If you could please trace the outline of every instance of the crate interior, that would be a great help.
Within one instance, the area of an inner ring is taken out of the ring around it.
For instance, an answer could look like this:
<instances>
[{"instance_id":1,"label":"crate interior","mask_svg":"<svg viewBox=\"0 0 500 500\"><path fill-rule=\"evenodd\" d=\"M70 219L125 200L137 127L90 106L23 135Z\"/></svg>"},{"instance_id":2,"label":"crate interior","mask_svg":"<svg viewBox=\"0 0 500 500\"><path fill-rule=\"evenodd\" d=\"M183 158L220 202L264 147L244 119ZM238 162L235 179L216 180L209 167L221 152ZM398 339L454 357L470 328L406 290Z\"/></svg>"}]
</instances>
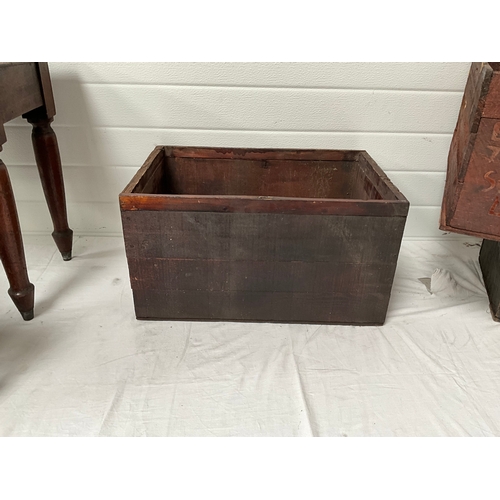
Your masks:
<instances>
[{"instance_id":1,"label":"crate interior","mask_svg":"<svg viewBox=\"0 0 500 500\"><path fill-rule=\"evenodd\" d=\"M357 159L350 161L343 160L329 161L273 159L203 158L163 156L157 164L152 164L132 192L148 194L211 196L239 196L338 199L377 200L384 199L395 200L394 195L375 171L364 162Z\"/></svg>"}]
</instances>

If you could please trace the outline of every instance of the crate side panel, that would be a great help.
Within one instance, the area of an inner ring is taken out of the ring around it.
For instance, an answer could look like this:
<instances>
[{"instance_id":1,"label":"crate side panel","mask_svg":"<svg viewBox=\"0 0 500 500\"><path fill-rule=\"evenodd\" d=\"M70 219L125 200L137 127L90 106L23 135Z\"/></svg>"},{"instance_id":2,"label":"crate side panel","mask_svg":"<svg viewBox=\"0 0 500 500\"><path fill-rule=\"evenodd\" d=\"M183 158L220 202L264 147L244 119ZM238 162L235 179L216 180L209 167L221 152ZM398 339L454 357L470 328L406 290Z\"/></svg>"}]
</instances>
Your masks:
<instances>
[{"instance_id":1,"label":"crate side panel","mask_svg":"<svg viewBox=\"0 0 500 500\"><path fill-rule=\"evenodd\" d=\"M342 292L320 293L300 293L294 294L279 292L212 292L195 290L185 291L178 290L174 291L150 290L133 290L136 315L138 319L206 320L256 321L314 323L353 324L384 324L390 290L383 289L360 296L350 296Z\"/></svg>"},{"instance_id":2,"label":"crate side panel","mask_svg":"<svg viewBox=\"0 0 500 500\"><path fill-rule=\"evenodd\" d=\"M240 292L264 292L271 291L291 293L320 293L324 291L340 290L344 293L354 295L361 289L382 287L390 284L390 276L394 269L394 264L362 264L339 262L324 262L236 261L227 261L192 259L129 258L128 263L132 279L131 284L134 289L153 289L169 291L176 290L198 290Z\"/></svg>"},{"instance_id":3,"label":"crate side panel","mask_svg":"<svg viewBox=\"0 0 500 500\"><path fill-rule=\"evenodd\" d=\"M282 321L380 324L385 316L397 259L405 218L278 215L274 214L241 214L157 212L159 220L149 223L156 231L145 235L141 230L140 217L134 222L135 213L131 215L127 228L136 231L125 236L137 317L164 319L215 319L267 321Z\"/></svg>"},{"instance_id":4,"label":"crate side panel","mask_svg":"<svg viewBox=\"0 0 500 500\"><path fill-rule=\"evenodd\" d=\"M392 263L397 256L399 245L393 246L391 242L400 240L406 217L380 217L280 214L187 212L131 211L123 212L123 216L127 255L132 258L149 257L185 259L202 259L260 261L297 261L308 262L323 261Z\"/></svg>"},{"instance_id":5,"label":"crate side panel","mask_svg":"<svg viewBox=\"0 0 500 500\"><path fill-rule=\"evenodd\" d=\"M227 158L223 159L171 157L168 161L168 173L173 194L192 194L217 196L224 195L288 197L303 198L354 198L352 186L358 167L357 163L352 161L277 160L273 159L252 160L236 158L232 159Z\"/></svg>"}]
</instances>

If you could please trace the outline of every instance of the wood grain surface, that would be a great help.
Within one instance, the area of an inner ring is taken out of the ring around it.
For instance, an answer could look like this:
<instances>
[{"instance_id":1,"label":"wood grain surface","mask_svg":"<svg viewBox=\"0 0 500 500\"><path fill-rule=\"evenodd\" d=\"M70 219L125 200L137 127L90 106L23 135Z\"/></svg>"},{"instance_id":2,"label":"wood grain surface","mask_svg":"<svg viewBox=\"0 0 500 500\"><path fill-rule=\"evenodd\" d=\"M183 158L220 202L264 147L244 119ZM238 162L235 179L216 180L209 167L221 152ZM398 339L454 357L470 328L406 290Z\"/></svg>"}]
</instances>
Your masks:
<instances>
[{"instance_id":1,"label":"wood grain surface","mask_svg":"<svg viewBox=\"0 0 500 500\"><path fill-rule=\"evenodd\" d=\"M164 148L157 147L120 196L126 249L137 317L141 319L181 319L363 324L380 324L384 322L408 207L406 199L364 152L296 151L263 151L246 153L240 150L226 151L201 148Z\"/></svg>"},{"instance_id":2,"label":"wood grain surface","mask_svg":"<svg viewBox=\"0 0 500 500\"><path fill-rule=\"evenodd\" d=\"M471 67L448 157L448 167L445 190L443 199L440 229L500 241L500 68L498 63L473 63Z\"/></svg>"}]
</instances>

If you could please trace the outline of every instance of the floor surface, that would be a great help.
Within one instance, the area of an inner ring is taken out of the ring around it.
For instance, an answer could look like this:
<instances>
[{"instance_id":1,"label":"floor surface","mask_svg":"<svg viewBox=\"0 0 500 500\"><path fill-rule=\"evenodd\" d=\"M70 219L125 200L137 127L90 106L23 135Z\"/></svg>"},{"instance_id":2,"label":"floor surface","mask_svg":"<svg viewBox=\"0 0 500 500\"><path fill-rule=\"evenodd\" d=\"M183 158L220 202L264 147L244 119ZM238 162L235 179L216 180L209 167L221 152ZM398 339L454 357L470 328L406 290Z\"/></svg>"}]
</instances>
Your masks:
<instances>
[{"instance_id":1,"label":"floor surface","mask_svg":"<svg viewBox=\"0 0 500 500\"><path fill-rule=\"evenodd\" d=\"M385 326L379 327L140 321L135 319L122 237L75 237L74 260L64 263L49 236L24 236L30 278L36 288L35 320L24 323L8 297L6 276L0 271L0 436L496 436L500 435L500 325L492 321L477 261L478 241L404 241Z\"/></svg>"}]
</instances>

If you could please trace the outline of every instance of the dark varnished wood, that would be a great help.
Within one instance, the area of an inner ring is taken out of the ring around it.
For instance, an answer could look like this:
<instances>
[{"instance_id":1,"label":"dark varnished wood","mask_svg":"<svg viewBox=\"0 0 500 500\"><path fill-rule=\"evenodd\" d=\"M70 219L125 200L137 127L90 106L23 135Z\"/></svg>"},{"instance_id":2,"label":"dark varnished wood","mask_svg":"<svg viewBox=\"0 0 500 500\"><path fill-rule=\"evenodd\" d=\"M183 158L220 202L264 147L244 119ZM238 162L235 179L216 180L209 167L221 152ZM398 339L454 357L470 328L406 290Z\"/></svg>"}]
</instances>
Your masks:
<instances>
[{"instance_id":1,"label":"dark varnished wood","mask_svg":"<svg viewBox=\"0 0 500 500\"><path fill-rule=\"evenodd\" d=\"M157 146L120 196L126 249L137 317L141 319L188 319L350 324L383 324L385 317L409 203L366 153L357 151L261 150L165 147Z\"/></svg>"},{"instance_id":2,"label":"dark varnished wood","mask_svg":"<svg viewBox=\"0 0 500 500\"><path fill-rule=\"evenodd\" d=\"M39 109L25 115L26 120L33 125L32 136L32 141L37 165L44 193L54 227L52 235L57 246L64 260L71 260L73 232L68 225L64 185L62 169L56 134L51 127L52 117L48 117L45 110Z\"/></svg>"},{"instance_id":3,"label":"dark varnished wood","mask_svg":"<svg viewBox=\"0 0 500 500\"><path fill-rule=\"evenodd\" d=\"M299 199L284 197L231 196L185 195L138 194L132 195L123 194L120 198L120 203L122 210L177 211L201 211L255 213L269 212L276 213L307 214L311 213L327 215L390 216L406 216L408 209L406 202L399 200L389 203L385 200L370 200L328 199L306 198Z\"/></svg>"},{"instance_id":4,"label":"dark varnished wood","mask_svg":"<svg viewBox=\"0 0 500 500\"><path fill-rule=\"evenodd\" d=\"M40 107L44 105L43 95L39 81L37 63L0 63L0 123L3 124L33 109Z\"/></svg>"},{"instance_id":5,"label":"dark varnished wood","mask_svg":"<svg viewBox=\"0 0 500 500\"><path fill-rule=\"evenodd\" d=\"M56 113L55 104L49 70L48 63L44 62L37 62L38 69L40 85L43 97L45 111L48 117L53 118Z\"/></svg>"},{"instance_id":6,"label":"dark varnished wood","mask_svg":"<svg viewBox=\"0 0 500 500\"><path fill-rule=\"evenodd\" d=\"M33 125L32 140L44 192L54 226L53 236L64 260L70 260L72 248L72 232L67 223L66 206L61 164L56 136L50 124L55 114L55 106L47 63L0 63L0 149L7 139L3 124L21 114ZM23 245L15 203L6 167L1 161L0 174L2 203L0 221L1 240L0 245L0 256L11 286L9 293L25 320L33 318L34 288L28 279Z\"/></svg>"},{"instance_id":7,"label":"dark varnished wood","mask_svg":"<svg viewBox=\"0 0 500 500\"><path fill-rule=\"evenodd\" d=\"M0 245L0 258L5 269L10 286L8 292L13 301L25 320L31 320L33 317L34 301L34 287L29 281L26 265L23 244L15 202L9 177L5 164L0 159L0 226L1 230Z\"/></svg>"},{"instance_id":8,"label":"dark varnished wood","mask_svg":"<svg viewBox=\"0 0 500 500\"><path fill-rule=\"evenodd\" d=\"M240 148L209 148L164 146L166 155L176 158L234 159L238 159L257 160L261 159L268 160L305 160L318 161L322 160L327 161L355 161L360 151L346 150L308 150L286 149L262 149Z\"/></svg>"},{"instance_id":9,"label":"dark varnished wood","mask_svg":"<svg viewBox=\"0 0 500 500\"><path fill-rule=\"evenodd\" d=\"M316 155L324 160L304 160L308 157L314 158L314 150L268 150L269 158L265 158L265 150L253 150L245 156L244 149L185 148L168 148L156 147L145 163L120 195L121 210L197 211L300 214L395 216L407 216L408 202L365 151L318 151ZM230 151L235 152L233 161L228 156Z\"/></svg>"}]
</instances>

